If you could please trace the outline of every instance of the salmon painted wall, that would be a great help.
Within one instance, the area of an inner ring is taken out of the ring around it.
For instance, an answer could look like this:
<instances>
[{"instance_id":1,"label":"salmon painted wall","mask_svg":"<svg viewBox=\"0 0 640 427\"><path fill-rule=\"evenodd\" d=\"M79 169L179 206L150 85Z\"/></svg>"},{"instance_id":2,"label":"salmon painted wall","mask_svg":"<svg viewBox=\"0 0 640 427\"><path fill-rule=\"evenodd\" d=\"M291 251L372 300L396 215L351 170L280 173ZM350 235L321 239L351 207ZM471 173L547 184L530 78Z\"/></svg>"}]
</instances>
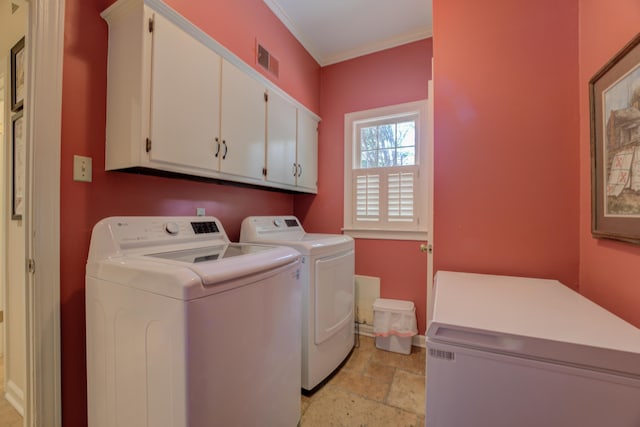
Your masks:
<instances>
[{"instance_id":1,"label":"salmon painted wall","mask_svg":"<svg viewBox=\"0 0 640 427\"><path fill-rule=\"evenodd\" d=\"M238 240L241 220L248 215L293 214L293 196L289 194L232 186L104 171L107 40L107 25L98 15L109 3L102 0L66 0L65 21L63 81L61 187L61 280L62 404L63 426L86 426L86 392L84 274L92 227L101 218L113 215L194 215L196 207L205 207L207 214L219 217L231 238ZM168 2L193 22L208 23L207 16L213 21L205 30L251 65L256 37L270 47L280 60L281 77L278 84L316 113L319 105L319 78L320 68L266 8L261 0L225 1L174 1ZM74 154L93 157L93 183L81 183L72 181L72 159ZM227 24L219 24L222 16Z\"/></svg>"},{"instance_id":2,"label":"salmon painted wall","mask_svg":"<svg viewBox=\"0 0 640 427\"><path fill-rule=\"evenodd\" d=\"M296 195L295 214L301 219L306 230L328 233L340 233L343 225L343 211L344 117L346 113L419 100L428 98L427 83L431 76L432 43L431 38L324 67L321 71L320 100L320 114L322 118L319 129L319 190L316 196ZM418 251L419 243L412 241L388 241L357 239L356 244L356 274L381 277L381 298L411 299L415 303L420 333L424 333L426 322L426 257Z\"/></svg>"},{"instance_id":3,"label":"salmon painted wall","mask_svg":"<svg viewBox=\"0 0 640 427\"><path fill-rule=\"evenodd\" d=\"M434 0L434 109L435 113L434 254L435 269L549 278L557 279L574 289L578 286L579 155L578 138L578 0L543 0L532 2L504 0Z\"/></svg>"},{"instance_id":4,"label":"salmon painted wall","mask_svg":"<svg viewBox=\"0 0 640 427\"><path fill-rule=\"evenodd\" d=\"M640 12L640 3L636 0L611 0L604 2L580 0L580 70L579 79L580 101L580 228L580 289L581 293L640 328L640 247L611 240L595 239L591 236L590 175L590 136L588 83L592 76L639 32Z\"/></svg>"}]
</instances>

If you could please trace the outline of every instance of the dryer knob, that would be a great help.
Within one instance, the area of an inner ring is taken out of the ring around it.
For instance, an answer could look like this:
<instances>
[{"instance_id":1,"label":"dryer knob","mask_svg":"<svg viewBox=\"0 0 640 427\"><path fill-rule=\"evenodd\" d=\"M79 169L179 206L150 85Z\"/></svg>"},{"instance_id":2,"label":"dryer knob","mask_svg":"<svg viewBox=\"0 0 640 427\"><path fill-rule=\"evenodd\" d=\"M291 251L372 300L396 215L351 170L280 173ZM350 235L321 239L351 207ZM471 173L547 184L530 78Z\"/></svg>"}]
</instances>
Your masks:
<instances>
[{"instance_id":1,"label":"dryer knob","mask_svg":"<svg viewBox=\"0 0 640 427\"><path fill-rule=\"evenodd\" d=\"M273 223L276 227L280 227L284 224L283 223L282 219L277 218L279 219L273 219Z\"/></svg>"},{"instance_id":2,"label":"dryer knob","mask_svg":"<svg viewBox=\"0 0 640 427\"><path fill-rule=\"evenodd\" d=\"M175 222L167 222L165 225L165 230L168 234L173 235L174 235L178 234L179 230L179 225Z\"/></svg>"}]
</instances>

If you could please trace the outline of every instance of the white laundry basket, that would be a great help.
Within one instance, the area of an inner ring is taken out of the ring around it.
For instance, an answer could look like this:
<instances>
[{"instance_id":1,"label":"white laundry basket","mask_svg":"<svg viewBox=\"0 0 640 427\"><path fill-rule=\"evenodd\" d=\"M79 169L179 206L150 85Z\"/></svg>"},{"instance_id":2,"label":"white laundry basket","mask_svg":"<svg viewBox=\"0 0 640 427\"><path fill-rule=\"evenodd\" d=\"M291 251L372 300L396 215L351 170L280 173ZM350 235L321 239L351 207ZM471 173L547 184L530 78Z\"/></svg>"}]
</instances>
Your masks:
<instances>
[{"instance_id":1,"label":"white laundry basket","mask_svg":"<svg viewBox=\"0 0 640 427\"><path fill-rule=\"evenodd\" d=\"M376 347L385 350L405 354L410 354L412 337L418 333L417 326L414 303L410 301L390 299L382 299L380 298L375 300L373 305L374 315L374 332L376 339Z\"/></svg>"}]
</instances>

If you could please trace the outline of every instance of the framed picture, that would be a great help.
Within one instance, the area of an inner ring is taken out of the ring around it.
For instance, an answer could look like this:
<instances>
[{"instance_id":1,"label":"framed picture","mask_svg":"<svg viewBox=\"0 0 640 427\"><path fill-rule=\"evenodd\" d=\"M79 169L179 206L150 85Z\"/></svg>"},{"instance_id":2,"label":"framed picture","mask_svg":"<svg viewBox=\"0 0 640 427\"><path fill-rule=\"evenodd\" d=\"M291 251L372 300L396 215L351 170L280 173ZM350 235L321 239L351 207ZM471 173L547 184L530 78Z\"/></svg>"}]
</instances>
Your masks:
<instances>
[{"instance_id":1,"label":"framed picture","mask_svg":"<svg viewBox=\"0 0 640 427\"><path fill-rule=\"evenodd\" d=\"M12 47L11 52L11 111L16 112L22 109L25 93L25 38L23 37Z\"/></svg>"},{"instance_id":2,"label":"framed picture","mask_svg":"<svg viewBox=\"0 0 640 427\"><path fill-rule=\"evenodd\" d=\"M22 110L12 117L12 145L11 149L12 163L12 219L17 220L21 220L24 213L25 204L25 185L26 165L25 122Z\"/></svg>"},{"instance_id":3,"label":"framed picture","mask_svg":"<svg viewBox=\"0 0 640 427\"><path fill-rule=\"evenodd\" d=\"M591 156L592 236L599 238L607 238L640 244L640 34L638 34L599 71L589 81L590 99Z\"/></svg>"}]
</instances>

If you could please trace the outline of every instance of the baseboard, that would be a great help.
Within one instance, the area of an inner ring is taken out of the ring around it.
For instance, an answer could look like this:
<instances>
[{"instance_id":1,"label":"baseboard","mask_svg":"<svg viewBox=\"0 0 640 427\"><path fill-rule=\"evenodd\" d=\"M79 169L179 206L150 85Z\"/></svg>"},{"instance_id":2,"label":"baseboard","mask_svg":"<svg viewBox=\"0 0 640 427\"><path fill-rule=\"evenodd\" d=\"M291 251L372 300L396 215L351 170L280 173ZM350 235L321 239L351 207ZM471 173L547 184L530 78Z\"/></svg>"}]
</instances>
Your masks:
<instances>
[{"instance_id":1,"label":"baseboard","mask_svg":"<svg viewBox=\"0 0 640 427\"><path fill-rule=\"evenodd\" d=\"M367 324L357 324L359 335L374 337L373 325ZM426 348L426 340L424 335L416 335L412 337L412 346Z\"/></svg>"},{"instance_id":2,"label":"baseboard","mask_svg":"<svg viewBox=\"0 0 640 427\"><path fill-rule=\"evenodd\" d=\"M24 394L22 390L12 381L8 379L6 386L5 398L14 408L20 415L24 417Z\"/></svg>"}]
</instances>

